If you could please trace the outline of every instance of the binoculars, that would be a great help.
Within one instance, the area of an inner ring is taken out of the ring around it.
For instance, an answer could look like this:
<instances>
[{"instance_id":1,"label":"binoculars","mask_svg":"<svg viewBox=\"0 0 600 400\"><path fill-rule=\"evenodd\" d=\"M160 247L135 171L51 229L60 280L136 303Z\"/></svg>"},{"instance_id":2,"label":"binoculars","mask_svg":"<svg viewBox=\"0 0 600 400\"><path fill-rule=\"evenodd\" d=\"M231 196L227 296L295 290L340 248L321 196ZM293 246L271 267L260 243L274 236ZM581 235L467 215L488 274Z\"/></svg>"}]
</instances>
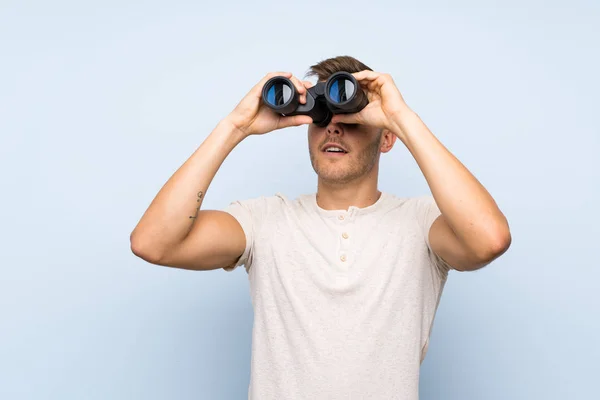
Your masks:
<instances>
[{"instance_id":1,"label":"binoculars","mask_svg":"<svg viewBox=\"0 0 600 400\"><path fill-rule=\"evenodd\" d=\"M262 94L262 101L274 111L284 116L307 115L311 117L316 125L323 127L330 123L333 114L345 114L359 112L368 104L368 98L352 74L344 71L333 73L325 82L320 82L307 90L306 104L299 104L299 96L294 85L290 79L282 76L277 76L268 80L263 87Z\"/></svg>"}]
</instances>

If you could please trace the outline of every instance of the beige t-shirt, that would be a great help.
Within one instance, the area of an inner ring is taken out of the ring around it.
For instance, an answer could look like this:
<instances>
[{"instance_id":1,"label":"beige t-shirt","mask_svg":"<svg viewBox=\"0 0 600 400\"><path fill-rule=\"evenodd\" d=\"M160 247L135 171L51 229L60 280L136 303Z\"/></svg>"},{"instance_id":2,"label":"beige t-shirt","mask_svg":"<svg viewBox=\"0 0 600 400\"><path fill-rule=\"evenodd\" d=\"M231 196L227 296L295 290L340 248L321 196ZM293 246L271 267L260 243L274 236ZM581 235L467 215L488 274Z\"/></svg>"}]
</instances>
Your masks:
<instances>
[{"instance_id":1,"label":"beige t-shirt","mask_svg":"<svg viewBox=\"0 0 600 400\"><path fill-rule=\"evenodd\" d=\"M450 267L430 250L428 238L429 228L440 212L432 196L400 198L383 191L376 203L366 208L351 207L347 210L324 210L317 205L315 194L303 195L292 201L282 194L230 203L226 210L239 221L246 235L246 248L238 262L225 270L230 271L245 264L254 312L249 400L392 399L417 400L420 366L426 353L435 314Z\"/></svg>"}]
</instances>

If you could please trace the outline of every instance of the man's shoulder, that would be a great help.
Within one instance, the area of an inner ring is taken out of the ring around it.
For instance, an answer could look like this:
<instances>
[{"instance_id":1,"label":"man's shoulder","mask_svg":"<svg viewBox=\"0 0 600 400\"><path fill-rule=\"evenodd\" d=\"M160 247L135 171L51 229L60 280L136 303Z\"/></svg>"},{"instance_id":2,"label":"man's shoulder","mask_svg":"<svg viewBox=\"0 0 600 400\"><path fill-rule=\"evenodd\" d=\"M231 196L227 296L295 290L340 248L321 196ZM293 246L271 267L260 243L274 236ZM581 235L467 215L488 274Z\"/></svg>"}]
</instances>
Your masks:
<instances>
[{"instance_id":1,"label":"man's shoulder","mask_svg":"<svg viewBox=\"0 0 600 400\"><path fill-rule=\"evenodd\" d=\"M405 196L401 196L394 194L390 192L383 192L385 196L387 205L392 208L401 207L404 209L414 209L430 203L434 201L432 194L421 194Z\"/></svg>"},{"instance_id":2,"label":"man's shoulder","mask_svg":"<svg viewBox=\"0 0 600 400\"><path fill-rule=\"evenodd\" d=\"M279 191L273 194L256 196L231 202L227 209L236 208L243 208L257 213L273 215L281 211L299 212L302 214L318 214L318 208L316 205L316 193L308 193L291 196ZM386 213L391 210L395 210L413 213L419 213L424 210L428 209L435 204L435 200L431 194L422 194L410 196L399 196L389 192L382 192L383 197L379 203L365 209L367 211L381 212Z\"/></svg>"}]
</instances>

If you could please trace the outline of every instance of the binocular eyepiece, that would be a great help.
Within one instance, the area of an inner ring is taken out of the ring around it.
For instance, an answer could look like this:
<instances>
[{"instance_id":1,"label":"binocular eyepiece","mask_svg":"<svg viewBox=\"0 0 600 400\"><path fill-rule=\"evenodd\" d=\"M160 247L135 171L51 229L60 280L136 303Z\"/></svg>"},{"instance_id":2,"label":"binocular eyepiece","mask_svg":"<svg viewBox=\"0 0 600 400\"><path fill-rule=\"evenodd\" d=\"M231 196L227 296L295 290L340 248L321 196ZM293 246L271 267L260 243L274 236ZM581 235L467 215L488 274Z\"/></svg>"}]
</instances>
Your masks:
<instances>
[{"instance_id":1,"label":"binocular eyepiece","mask_svg":"<svg viewBox=\"0 0 600 400\"><path fill-rule=\"evenodd\" d=\"M322 127L327 125L331 120L333 114L343 114L359 112L368 104L368 98L352 74L343 71L332 74L325 82L320 82L307 90L306 104L299 104L299 96L294 85L290 79L282 76L277 76L268 80L263 87L262 94L262 99L265 104L274 111L284 116L303 115L309 115L315 124Z\"/></svg>"}]
</instances>

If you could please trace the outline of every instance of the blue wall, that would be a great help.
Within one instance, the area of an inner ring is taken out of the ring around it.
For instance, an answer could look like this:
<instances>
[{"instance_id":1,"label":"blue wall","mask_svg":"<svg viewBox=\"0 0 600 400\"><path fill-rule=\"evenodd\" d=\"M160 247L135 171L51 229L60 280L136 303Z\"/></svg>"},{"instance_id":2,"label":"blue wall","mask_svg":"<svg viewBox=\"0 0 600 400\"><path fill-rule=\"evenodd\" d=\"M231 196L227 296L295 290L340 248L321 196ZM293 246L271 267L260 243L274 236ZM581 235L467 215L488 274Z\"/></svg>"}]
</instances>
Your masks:
<instances>
[{"instance_id":1,"label":"blue wall","mask_svg":"<svg viewBox=\"0 0 600 400\"><path fill-rule=\"evenodd\" d=\"M262 76L271 70L289 70L301 78L311 64L331 56L351 54L378 71L391 73L405 98L438 137L488 188L510 221L514 244L504 256L480 272L451 274L441 302L428 355L422 367L421 399L588 399L595 396L600 324L598 251L600 188L599 135L600 3L591 1L551 2L545 1L447 2L341 2L324 5L313 1L290 3L226 2L204 5L189 1L20 2L3 0L0 6L0 169L2 176L0 310L0 399L211 399L245 399L249 376L252 313L245 270L194 272L152 266L130 252L129 234L160 187ZM205 199L204 208L223 208L231 201L280 191L292 196L316 190L316 179L308 158L305 126L248 139L235 149L217 175ZM420 195L429 190L411 155L399 143L382 158L380 189L400 195Z\"/></svg>"}]
</instances>

